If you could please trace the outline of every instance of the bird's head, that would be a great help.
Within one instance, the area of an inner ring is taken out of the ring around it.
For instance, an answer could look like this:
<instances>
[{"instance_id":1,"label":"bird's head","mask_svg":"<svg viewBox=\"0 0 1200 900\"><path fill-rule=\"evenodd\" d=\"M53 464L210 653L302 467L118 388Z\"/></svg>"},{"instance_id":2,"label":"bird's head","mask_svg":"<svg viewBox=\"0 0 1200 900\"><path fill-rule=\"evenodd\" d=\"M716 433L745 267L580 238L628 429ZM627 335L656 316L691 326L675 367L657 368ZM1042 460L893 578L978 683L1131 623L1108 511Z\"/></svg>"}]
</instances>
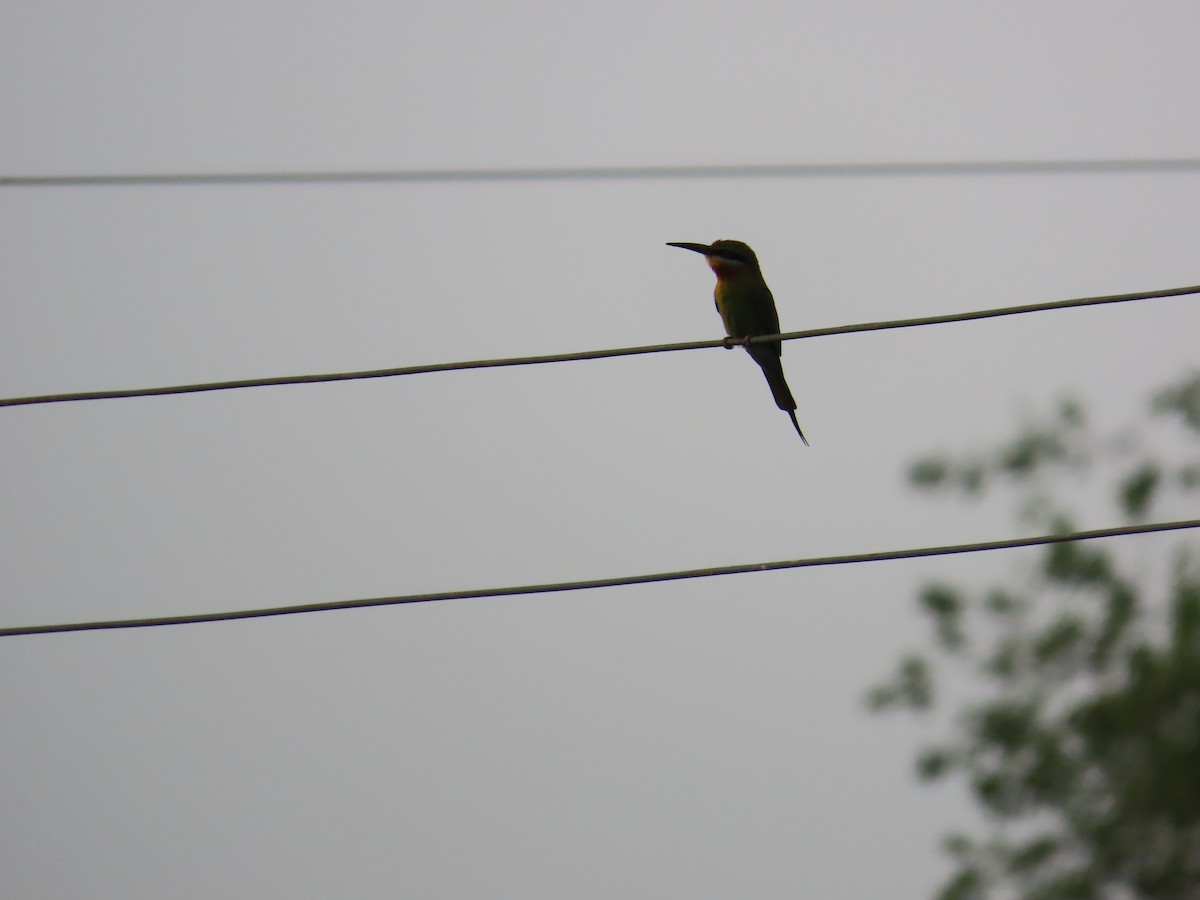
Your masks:
<instances>
[{"instance_id":1,"label":"bird's head","mask_svg":"<svg viewBox=\"0 0 1200 900\"><path fill-rule=\"evenodd\" d=\"M748 274L760 274L759 263L753 250L746 243L736 240L722 239L707 245L703 244L683 242L668 242L669 246L678 247L702 254L720 281Z\"/></svg>"}]
</instances>

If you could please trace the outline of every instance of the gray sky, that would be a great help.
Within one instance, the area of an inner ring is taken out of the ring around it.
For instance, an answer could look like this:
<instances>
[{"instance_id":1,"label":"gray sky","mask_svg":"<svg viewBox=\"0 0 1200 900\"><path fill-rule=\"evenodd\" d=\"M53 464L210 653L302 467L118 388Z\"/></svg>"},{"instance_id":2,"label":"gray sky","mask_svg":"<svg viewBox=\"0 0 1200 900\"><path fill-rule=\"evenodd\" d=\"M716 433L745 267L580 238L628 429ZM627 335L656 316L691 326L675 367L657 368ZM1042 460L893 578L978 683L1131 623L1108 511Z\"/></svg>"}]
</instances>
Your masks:
<instances>
[{"instance_id":1,"label":"gray sky","mask_svg":"<svg viewBox=\"0 0 1200 900\"><path fill-rule=\"evenodd\" d=\"M913 787L909 767L920 729L864 714L860 697L922 633L910 598L925 578L980 582L1020 560L1012 555L767 574L558 596L460 602L154 630L5 639L0 646L0 860L5 896L25 898L533 898L920 897L945 871L936 838L971 815L956 792ZM979 323L788 343L783 359L812 448L803 448L746 355L722 350L388 380L0 410L0 571L4 625L172 614L625 574L1012 536L1005 509L929 503L904 490L904 467L921 452L982 447L1070 390L1112 427L1195 361L1200 305L1184 298ZM1008 3L372 4L7 2L0 40L0 175L1198 156L1196 4ZM787 330L1196 283L1200 174L570 183L0 189L0 383L3 396L353 369L720 337L704 261L662 243L739 237L756 247Z\"/></svg>"}]
</instances>

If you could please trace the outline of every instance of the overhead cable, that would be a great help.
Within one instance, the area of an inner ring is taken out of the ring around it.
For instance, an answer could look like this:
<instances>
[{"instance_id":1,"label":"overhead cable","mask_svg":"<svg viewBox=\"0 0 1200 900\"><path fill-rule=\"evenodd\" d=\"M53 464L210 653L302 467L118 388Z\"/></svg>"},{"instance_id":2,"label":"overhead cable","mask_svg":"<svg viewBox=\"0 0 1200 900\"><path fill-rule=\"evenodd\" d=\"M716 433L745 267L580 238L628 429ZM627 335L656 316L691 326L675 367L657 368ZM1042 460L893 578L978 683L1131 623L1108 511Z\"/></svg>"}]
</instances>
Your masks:
<instances>
[{"instance_id":1,"label":"overhead cable","mask_svg":"<svg viewBox=\"0 0 1200 900\"><path fill-rule=\"evenodd\" d=\"M572 182L602 181L894 177L936 177L1046 175L1151 174L1200 172L1200 157L1150 158L939 161L768 164L597 166L430 169L334 170L233 172L200 172L0 176L0 187L67 187L266 185L389 183Z\"/></svg>"},{"instance_id":2,"label":"overhead cable","mask_svg":"<svg viewBox=\"0 0 1200 900\"><path fill-rule=\"evenodd\" d=\"M270 377L143 388L76 392L0 398L1 407L193 393L296 384L306 384L402 376L450 371L521 366L734 346L951 323L1070 308L1200 294L1200 285L1151 291L1080 298L942 315L854 324L738 339L730 338L562 353L538 356L486 359L417 365L364 371Z\"/></svg>"},{"instance_id":3,"label":"overhead cable","mask_svg":"<svg viewBox=\"0 0 1200 900\"><path fill-rule=\"evenodd\" d=\"M208 613L0 628L0 637L101 630L145 628L161 626L195 624L384 606L566 592L787 569L820 567L961 554L1200 528L1200 519L1137 525L996 541L846 555L714 567L579 581L393 596Z\"/></svg>"}]
</instances>

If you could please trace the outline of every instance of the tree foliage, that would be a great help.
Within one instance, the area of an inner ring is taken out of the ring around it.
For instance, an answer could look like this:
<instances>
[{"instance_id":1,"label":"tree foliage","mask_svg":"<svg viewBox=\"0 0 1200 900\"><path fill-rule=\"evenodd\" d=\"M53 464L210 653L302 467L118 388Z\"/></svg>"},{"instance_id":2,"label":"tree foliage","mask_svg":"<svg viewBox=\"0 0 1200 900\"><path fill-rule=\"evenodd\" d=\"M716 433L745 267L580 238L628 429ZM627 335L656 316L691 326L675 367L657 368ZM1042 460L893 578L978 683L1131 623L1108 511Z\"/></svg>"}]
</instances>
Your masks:
<instances>
[{"instance_id":1,"label":"tree foliage","mask_svg":"<svg viewBox=\"0 0 1200 900\"><path fill-rule=\"evenodd\" d=\"M936 705L939 681L957 666L973 677L980 695L958 712L948 738L919 752L917 776L926 781L961 776L991 826L986 836L950 835L943 843L956 868L937 896L941 900L1015 896L1037 900L1134 897L1173 900L1200 897L1200 558L1194 538L1185 538L1164 558L1134 557L1115 542L1067 543L1045 546L1031 571L1028 565L1006 583L979 590L946 584L931 584L920 592L919 605L932 626L933 653L906 655L891 678L872 691L867 701L874 710L926 710ZM1200 483L1200 373L1158 394L1149 416L1185 437L1183 461L1164 462L1132 440L1104 441L1091 432L1080 404L1064 402L1053 416L1024 428L1016 438L993 452L958 459L934 457L916 462L909 476L919 490L977 497L997 489L1017 494L1024 523L1066 532L1074 529L1066 495L1082 484L1087 497L1102 489L1126 520L1139 520L1182 498L1194 506Z\"/></svg>"}]
</instances>

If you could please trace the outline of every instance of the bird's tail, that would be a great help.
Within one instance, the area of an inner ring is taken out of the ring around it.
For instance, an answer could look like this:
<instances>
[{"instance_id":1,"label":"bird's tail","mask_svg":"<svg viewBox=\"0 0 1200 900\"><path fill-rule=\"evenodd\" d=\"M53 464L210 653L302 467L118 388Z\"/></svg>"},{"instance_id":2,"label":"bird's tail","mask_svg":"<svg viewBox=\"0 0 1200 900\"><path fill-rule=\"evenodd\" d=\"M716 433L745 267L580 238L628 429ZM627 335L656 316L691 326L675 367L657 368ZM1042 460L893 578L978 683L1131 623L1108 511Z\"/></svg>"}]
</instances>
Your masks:
<instances>
[{"instance_id":1,"label":"bird's tail","mask_svg":"<svg viewBox=\"0 0 1200 900\"><path fill-rule=\"evenodd\" d=\"M810 446L799 425L794 410L787 410L795 429L805 446Z\"/></svg>"},{"instance_id":2,"label":"bird's tail","mask_svg":"<svg viewBox=\"0 0 1200 900\"><path fill-rule=\"evenodd\" d=\"M772 391L774 399L778 407L788 413L795 428L805 446L810 446L798 423L795 413L797 406L784 375L780 359L772 355L764 355L756 358L762 369Z\"/></svg>"}]
</instances>

